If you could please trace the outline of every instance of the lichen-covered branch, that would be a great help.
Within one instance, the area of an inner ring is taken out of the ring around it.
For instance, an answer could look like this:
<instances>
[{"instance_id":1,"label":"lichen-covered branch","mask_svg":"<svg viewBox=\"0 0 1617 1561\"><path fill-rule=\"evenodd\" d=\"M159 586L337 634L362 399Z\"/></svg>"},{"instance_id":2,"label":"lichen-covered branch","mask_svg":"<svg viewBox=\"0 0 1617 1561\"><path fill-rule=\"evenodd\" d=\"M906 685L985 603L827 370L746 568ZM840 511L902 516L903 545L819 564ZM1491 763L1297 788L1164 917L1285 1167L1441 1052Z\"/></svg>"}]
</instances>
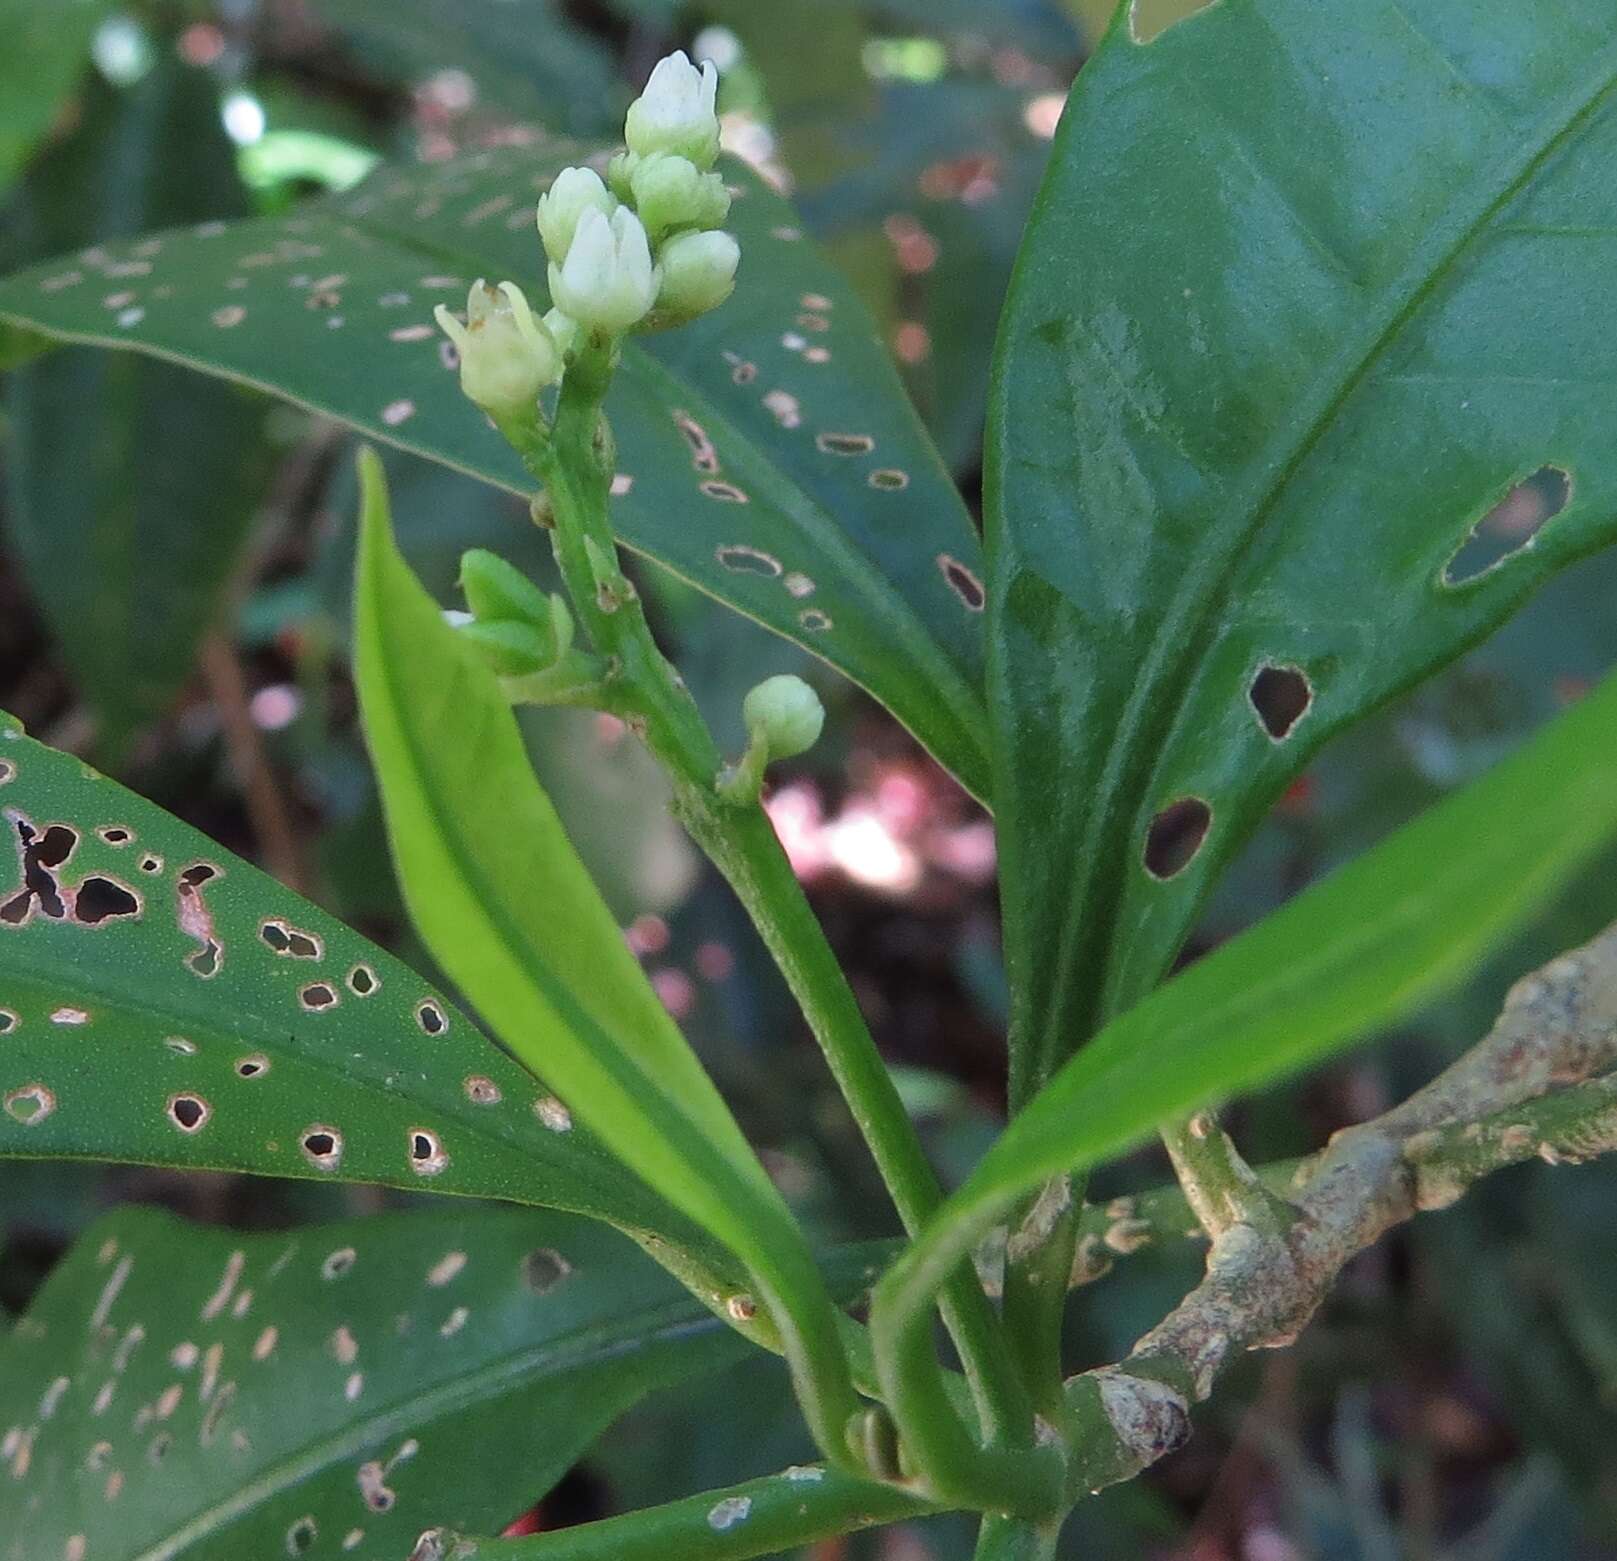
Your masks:
<instances>
[{"instance_id":1,"label":"lichen-covered branch","mask_svg":"<svg viewBox=\"0 0 1617 1561\"><path fill-rule=\"evenodd\" d=\"M1190 1405L1207 1397L1221 1368L1247 1350L1287 1346L1306 1326L1349 1260L1419 1211L1447 1207L1483 1175L1536 1156L1552 1163L1589 1159L1617 1147L1617 933L1616 927L1515 985L1491 1034L1408 1101L1378 1119L1339 1132L1323 1152L1297 1165L1286 1195L1296 1217L1283 1228L1237 1220L1219 1231L1210 1247L1205 1279L1163 1322L1139 1340L1125 1362L1069 1378L1066 1397L1079 1428L1074 1488L1092 1491L1131 1477L1183 1442L1190 1430ZM1114 1240L1124 1216L1120 1210L1103 1240ZM1157 1217L1173 1217L1166 1202Z\"/></svg>"}]
</instances>

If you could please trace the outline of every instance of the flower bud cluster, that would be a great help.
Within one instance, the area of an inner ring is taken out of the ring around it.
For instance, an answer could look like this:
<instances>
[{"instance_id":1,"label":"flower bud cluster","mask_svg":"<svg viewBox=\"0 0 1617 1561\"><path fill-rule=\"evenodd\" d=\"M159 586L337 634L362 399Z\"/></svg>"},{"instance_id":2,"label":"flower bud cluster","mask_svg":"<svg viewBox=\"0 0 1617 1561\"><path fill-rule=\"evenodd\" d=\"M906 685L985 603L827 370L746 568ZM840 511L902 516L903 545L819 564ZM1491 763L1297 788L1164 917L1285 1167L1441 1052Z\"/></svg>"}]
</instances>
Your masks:
<instances>
[{"instance_id":1,"label":"flower bud cluster","mask_svg":"<svg viewBox=\"0 0 1617 1561\"><path fill-rule=\"evenodd\" d=\"M718 156L717 73L710 61L698 69L681 51L660 61L626 118L626 148L611 160L606 179L589 167L566 167L537 204L537 228L549 261L548 281L554 307L538 320L521 289L509 280L491 288L481 280L471 289L464 324L441 305L435 318L459 351L462 391L498 423L535 420L539 393L562 378L566 363L586 340L614 342L633 329L658 329L685 323L721 305L732 292L741 251L735 237L724 230L732 199L714 165Z\"/></svg>"}]
</instances>

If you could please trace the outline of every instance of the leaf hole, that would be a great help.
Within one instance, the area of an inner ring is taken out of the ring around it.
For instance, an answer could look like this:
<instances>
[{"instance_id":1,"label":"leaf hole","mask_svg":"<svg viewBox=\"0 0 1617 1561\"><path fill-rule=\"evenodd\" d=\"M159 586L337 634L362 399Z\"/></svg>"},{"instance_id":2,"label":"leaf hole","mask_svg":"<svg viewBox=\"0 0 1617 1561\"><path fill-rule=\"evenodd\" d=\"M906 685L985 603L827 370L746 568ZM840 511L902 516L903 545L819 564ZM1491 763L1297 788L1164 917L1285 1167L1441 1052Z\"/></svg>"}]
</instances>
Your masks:
<instances>
[{"instance_id":1,"label":"leaf hole","mask_svg":"<svg viewBox=\"0 0 1617 1561\"><path fill-rule=\"evenodd\" d=\"M181 870L179 877L179 882L192 889L197 889L223 874L218 867L206 862L197 862Z\"/></svg>"},{"instance_id":2,"label":"leaf hole","mask_svg":"<svg viewBox=\"0 0 1617 1561\"><path fill-rule=\"evenodd\" d=\"M260 939L276 954L284 957L306 960L318 960L324 957L324 945L317 935L300 930L284 920L279 918L266 921L260 927Z\"/></svg>"},{"instance_id":3,"label":"leaf hole","mask_svg":"<svg viewBox=\"0 0 1617 1561\"><path fill-rule=\"evenodd\" d=\"M291 1525L286 1534L286 1549L289 1556L298 1557L305 1555L312 1549L318 1537L317 1524L312 1516L304 1516Z\"/></svg>"},{"instance_id":4,"label":"leaf hole","mask_svg":"<svg viewBox=\"0 0 1617 1561\"><path fill-rule=\"evenodd\" d=\"M269 1059L262 1054L255 1054L239 1059L234 1066L234 1070L239 1077L245 1080L261 1077L269 1071L271 1065Z\"/></svg>"},{"instance_id":5,"label":"leaf hole","mask_svg":"<svg viewBox=\"0 0 1617 1561\"><path fill-rule=\"evenodd\" d=\"M373 968L364 964L354 966L347 976L347 984L351 992L360 997L367 997L374 994L380 988L380 982Z\"/></svg>"},{"instance_id":6,"label":"leaf hole","mask_svg":"<svg viewBox=\"0 0 1617 1561\"><path fill-rule=\"evenodd\" d=\"M121 826L104 826L97 829L96 834L107 845L115 848L125 846L133 841L134 835L128 828Z\"/></svg>"},{"instance_id":7,"label":"leaf hole","mask_svg":"<svg viewBox=\"0 0 1617 1561\"><path fill-rule=\"evenodd\" d=\"M194 1134L201 1131L211 1116L212 1108L206 1100L193 1094L181 1093L170 1097L167 1104L167 1113L177 1128L187 1134Z\"/></svg>"},{"instance_id":8,"label":"leaf hole","mask_svg":"<svg viewBox=\"0 0 1617 1561\"><path fill-rule=\"evenodd\" d=\"M335 1171L340 1163L343 1150L343 1137L336 1129L322 1125L315 1125L306 1130L301 1139L301 1148L306 1159L317 1169L324 1171Z\"/></svg>"},{"instance_id":9,"label":"leaf hole","mask_svg":"<svg viewBox=\"0 0 1617 1561\"><path fill-rule=\"evenodd\" d=\"M203 948L187 956L186 963L193 973L204 979L209 979L216 975L222 964L223 949L215 939L207 938Z\"/></svg>"},{"instance_id":10,"label":"leaf hole","mask_svg":"<svg viewBox=\"0 0 1617 1561\"><path fill-rule=\"evenodd\" d=\"M1308 713L1314 698L1312 685L1304 672L1293 665L1265 663L1253 678L1248 691L1250 703L1265 731L1274 742L1281 742L1289 737L1299 721Z\"/></svg>"},{"instance_id":11,"label":"leaf hole","mask_svg":"<svg viewBox=\"0 0 1617 1561\"><path fill-rule=\"evenodd\" d=\"M833 621L829 614L818 608L809 608L799 614L799 623L807 631L813 633L825 632L833 628Z\"/></svg>"},{"instance_id":12,"label":"leaf hole","mask_svg":"<svg viewBox=\"0 0 1617 1561\"><path fill-rule=\"evenodd\" d=\"M162 871L163 865L163 860L160 856L152 855L146 855L140 862L141 871L154 874Z\"/></svg>"},{"instance_id":13,"label":"leaf hole","mask_svg":"<svg viewBox=\"0 0 1617 1561\"><path fill-rule=\"evenodd\" d=\"M982 581L972 570L947 553L938 555L937 562L945 580L969 611L976 613L983 611L986 604L986 591Z\"/></svg>"},{"instance_id":14,"label":"leaf hole","mask_svg":"<svg viewBox=\"0 0 1617 1561\"><path fill-rule=\"evenodd\" d=\"M708 480L699 484L699 491L709 498L722 502L743 505L750 502L749 496L745 491L730 483L714 480Z\"/></svg>"},{"instance_id":15,"label":"leaf hole","mask_svg":"<svg viewBox=\"0 0 1617 1561\"><path fill-rule=\"evenodd\" d=\"M323 1261L321 1268L322 1278L329 1282L338 1279L350 1272L357 1261L357 1250L351 1246L333 1250Z\"/></svg>"},{"instance_id":16,"label":"leaf hole","mask_svg":"<svg viewBox=\"0 0 1617 1561\"><path fill-rule=\"evenodd\" d=\"M874 451L876 444L874 437L868 435L831 432L822 432L816 436L816 447L823 453L849 457L869 454Z\"/></svg>"},{"instance_id":17,"label":"leaf hole","mask_svg":"<svg viewBox=\"0 0 1617 1561\"><path fill-rule=\"evenodd\" d=\"M16 1029L20 1023L20 1017L16 1012L9 1009L0 1008L0 1035L7 1034Z\"/></svg>"},{"instance_id":18,"label":"leaf hole","mask_svg":"<svg viewBox=\"0 0 1617 1561\"><path fill-rule=\"evenodd\" d=\"M326 1010L337 1005L339 1001L339 994L330 984L323 982L314 982L299 989L298 998L300 1005L305 1011L318 1012Z\"/></svg>"},{"instance_id":19,"label":"leaf hole","mask_svg":"<svg viewBox=\"0 0 1617 1561\"><path fill-rule=\"evenodd\" d=\"M164 1043L165 1047L179 1055L195 1055L198 1049L195 1043L185 1037L177 1036L165 1037Z\"/></svg>"},{"instance_id":20,"label":"leaf hole","mask_svg":"<svg viewBox=\"0 0 1617 1561\"><path fill-rule=\"evenodd\" d=\"M554 1290L571 1272L571 1265L556 1250L540 1248L528 1253L522 1261L522 1271L524 1283L535 1295L544 1296Z\"/></svg>"},{"instance_id":21,"label":"leaf hole","mask_svg":"<svg viewBox=\"0 0 1617 1561\"><path fill-rule=\"evenodd\" d=\"M448 1027L448 1019L442 1007L433 1000L429 999L421 1002L416 1009L416 1019L421 1029L428 1035L436 1036L445 1032Z\"/></svg>"},{"instance_id":22,"label":"leaf hole","mask_svg":"<svg viewBox=\"0 0 1617 1561\"><path fill-rule=\"evenodd\" d=\"M449 1157L436 1133L427 1128L412 1128L409 1132L409 1157L412 1170L419 1176L436 1176L446 1168L449 1162Z\"/></svg>"},{"instance_id":23,"label":"leaf hole","mask_svg":"<svg viewBox=\"0 0 1617 1561\"><path fill-rule=\"evenodd\" d=\"M143 908L141 899L132 889L114 879L97 875L86 878L74 894L74 921L86 926L98 926L110 920L139 918Z\"/></svg>"},{"instance_id":24,"label":"leaf hole","mask_svg":"<svg viewBox=\"0 0 1617 1561\"><path fill-rule=\"evenodd\" d=\"M685 411L675 410L672 415L676 425L690 447L694 469L705 474L717 474L721 468L716 449L703 427Z\"/></svg>"},{"instance_id":25,"label":"leaf hole","mask_svg":"<svg viewBox=\"0 0 1617 1561\"><path fill-rule=\"evenodd\" d=\"M909 486L910 480L908 473L900 469L886 468L871 472L868 479L869 486L881 491L892 492L904 491Z\"/></svg>"},{"instance_id":26,"label":"leaf hole","mask_svg":"<svg viewBox=\"0 0 1617 1561\"><path fill-rule=\"evenodd\" d=\"M783 574L783 564L772 555L746 544L732 544L716 548L715 556L720 565L733 572L757 574L775 579Z\"/></svg>"},{"instance_id":27,"label":"leaf hole","mask_svg":"<svg viewBox=\"0 0 1617 1561\"><path fill-rule=\"evenodd\" d=\"M1217 0L1133 0L1129 14L1129 31L1131 40L1138 45L1148 45L1182 22L1215 4Z\"/></svg>"},{"instance_id":28,"label":"leaf hole","mask_svg":"<svg viewBox=\"0 0 1617 1561\"><path fill-rule=\"evenodd\" d=\"M0 760L0 786L9 783L14 779L17 773L17 766L9 760Z\"/></svg>"},{"instance_id":29,"label":"leaf hole","mask_svg":"<svg viewBox=\"0 0 1617 1561\"><path fill-rule=\"evenodd\" d=\"M1185 797L1172 802L1155 816L1148 831L1144 851L1144 865L1153 878L1164 881L1175 877L1189 866L1205 842L1213 817L1211 807L1199 797Z\"/></svg>"},{"instance_id":30,"label":"leaf hole","mask_svg":"<svg viewBox=\"0 0 1617 1561\"><path fill-rule=\"evenodd\" d=\"M9 1092L4 1098L3 1107L8 1116L25 1127L37 1125L50 1115L56 1108L56 1097L52 1091L41 1083L32 1083Z\"/></svg>"},{"instance_id":31,"label":"leaf hole","mask_svg":"<svg viewBox=\"0 0 1617 1561\"><path fill-rule=\"evenodd\" d=\"M1548 464L1516 484L1473 528L1443 569L1443 583L1450 587L1460 586L1502 565L1510 558L1531 547L1545 525L1565 510L1573 498L1574 480L1569 471Z\"/></svg>"}]
</instances>

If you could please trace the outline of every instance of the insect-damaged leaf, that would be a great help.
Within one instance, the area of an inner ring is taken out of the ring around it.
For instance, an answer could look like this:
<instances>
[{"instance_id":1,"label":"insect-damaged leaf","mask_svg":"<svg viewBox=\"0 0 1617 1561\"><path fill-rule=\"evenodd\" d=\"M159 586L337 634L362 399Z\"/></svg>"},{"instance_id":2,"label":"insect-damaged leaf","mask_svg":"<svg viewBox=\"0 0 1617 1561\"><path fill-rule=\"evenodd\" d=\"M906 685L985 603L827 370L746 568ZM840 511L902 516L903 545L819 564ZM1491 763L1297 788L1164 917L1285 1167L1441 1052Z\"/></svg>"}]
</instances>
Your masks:
<instances>
[{"instance_id":1,"label":"insect-damaged leaf","mask_svg":"<svg viewBox=\"0 0 1617 1561\"><path fill-rule=\"evenodd\" d=\"M72 1157L380 1183L568 1208L707 1251L712 1244L610 1157L559 1101L403 964L205 837L72 757L28 740L9 716L0 718L0 1156Z\"/></svg>"},{"instance_id":2,"label":"insect-damaged leaf","mask_svg":"<svg viewBox=\"0 0 1617 1561\"><path fill-rule=\"evenodd\" d=\"M988 481L992 572L991 704L1020 1060L1028 1086L1156 982L1180 946L1211 878L1324 739L1475 644L1552 572L1617 535L1617 294L1609 284L1617 254L1617 47L1601 0L1522 6L1511 0L1222 0L1146 40L1129 5L1074 88L1020 263L999 348ZM1510 554L1479 574L1460 551L1479 521Z\"/></svg>"},{"instance_id":3,"label":"insect-damaged leaf","mask_svg":"<svg viewBox=\"0 0 1617 1561\"><path fill-rule=\"evenodd\" d=\"M847 284L806 243L790 208L740 165L729 165L738 194L731 220L745 254L739 287L727 305L689 327L630 343L609 407L620 450L614 522L626 543L834 664L887 705L977 794L987 786L981 688L980 566L976 534L950 479L908 403L872 322ZM172 231L153 247L110 246L0 281L0 318L66 340L136 348L280 393L406 448L521 492L531 487L516 459L460 394L448 345L431 322L434 304L462 307L470 280L514 278L538 301L544 280L533 203L559 168L584 156L578 145L546 141L424 169L383 171L354 192L306 204L289 217Z\"/></svg>"},{"instance_id":4,"label":"insect-damaged leaf","mask_svg":"<svg viewBox=\"0 0 1617 1561\"><path fill-rule=\"evenodd\" d=\"M258 1236L189 1226L155 1210L125 1209L92 1226L0 1348L0 1552L9 1561L238 1561L250 1555L400 1561L423 1528L439 1523L496 1532L544 1494L607 1425L645 1393L729 1361L748 1347L621 1237L575 1217L525 1210L479 1209L387 1216Z\"/></svg>"}]
</instances>

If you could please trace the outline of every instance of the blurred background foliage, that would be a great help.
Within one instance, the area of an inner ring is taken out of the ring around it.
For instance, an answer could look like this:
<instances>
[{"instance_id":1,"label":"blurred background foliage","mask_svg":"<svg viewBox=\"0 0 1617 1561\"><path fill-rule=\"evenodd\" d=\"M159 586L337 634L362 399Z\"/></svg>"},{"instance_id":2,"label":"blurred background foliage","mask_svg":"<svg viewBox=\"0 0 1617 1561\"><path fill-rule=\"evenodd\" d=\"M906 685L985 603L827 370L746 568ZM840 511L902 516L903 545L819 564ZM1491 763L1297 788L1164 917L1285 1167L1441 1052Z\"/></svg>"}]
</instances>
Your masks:
<instances>
[{"instance_id":1,"label":"blurred background foliage","mask_svg":"<svg viewBox=\"0 0 1617 1561\"><path fill-rule=\"evenodd\" d=\"M813 234L864 295L964 492L976 499L988 367L999 305L1069 81L1108 20L1105 0L0 0L0 267L163 226L284 208L309 192L352 185L380 159L437 161L536 125L606 139L654 59L684 44L723 66L725 142L792 194ZM308 415L141 358L70 349L0 378L0 701L46 741L81 752L424 967L395 891L345 665L355 502L347 437ZM1472 1561L1617 1555L1617 1166L1519 1170L1367 1255L1294 1351L1249 1361L1185 1449L1142 1481L1080 1508L1063 1543L1072 1557L1419 1558ZM815 677L833 713L826 741L779 779L772 810L941 1165L958 1179L1002 1115L1004 982L997 949L992 826L884 713L791 646L644 566L639 581L692 687L733 746L744 689L775 670ZM630 939L796 1205L824 1241L888 1233L891 1216L808 1036L737 909L671 824L657 772L612 721L549 711L524 718L536 764ZM1333 747L1287 796L1209 906L1198 949L1228 935L1484 767L1617 659L1617 556L1569 570L1489 645ZM761 1359L635 1411L548 1497L513 1489L510 1516L529 1528L579 1520L776 1468L807 1451L778 1366ZM1231 1123L1252 1158L1283 1158L1391 1102L1483 1031L1513 976L1617 916L1617 878L1609 861L1462 993L1379 1047L1239 1107ZM13 1314L94 1212L121 1199L163 1203L203 1220L259 1229L403 1202L374 1190L10 1162L0 1168L0 1310ZM544 575L548 552L518 502L439 467L390 456L401 544L446 605L463 548L488 545ZM1116 1357L1195 1279L1200 1253L1190 1242L1130 1256L1079 1296L1070 1327L1074 1367ZM944 1522L822 1546L815 1561L969 1557L969 1526ZM1102 1199L1161 1182L1166 1164L1145 1153L1102 1178ZM1536 525L1528 492L1483 525L1501 551ZM1195 0L1150 0L1155 25Z\"/></svg>"}]
</instances>

